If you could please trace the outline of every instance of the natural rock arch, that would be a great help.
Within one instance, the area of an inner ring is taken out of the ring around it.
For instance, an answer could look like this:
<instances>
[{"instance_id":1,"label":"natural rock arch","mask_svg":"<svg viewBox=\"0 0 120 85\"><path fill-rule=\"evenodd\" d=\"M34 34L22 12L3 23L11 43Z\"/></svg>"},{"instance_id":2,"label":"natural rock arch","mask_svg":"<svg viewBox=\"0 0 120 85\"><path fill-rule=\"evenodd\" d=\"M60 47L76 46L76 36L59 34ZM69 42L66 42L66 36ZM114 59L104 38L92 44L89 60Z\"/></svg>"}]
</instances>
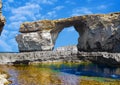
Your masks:
<instances>
[{"instance_id":1,"label":"natural rock arch","mask_svg":"<svg viewBox=\"0 0 120 85\"><path fill-rule=\"evenodd\" d=\"M19 48L21 52L28 51L36 51L53 50L55 43L56 40L60 32L65 28L69 27L74 26L74 27L79 34L85 34L83 33L85 28L83 27L85 27L84 23L79 20L74 20L74 16L72 20L71 18L69 19L53 20L44 20L35 22L31 22L31 23L26 22L21 25L20 32L23 33L19 35L16 37L17 43L18 41ZM81 29L78 28L81 27Z\"/></svg>"},{"instance_id":2,"label":"natural rock arch","mask_svg":"<svg viewBox=\"0 0 120 85\"><path fill-rule=\"evenodd\" d=\"M92 15L78 16L56 20L45 20L33 22L26 22L21 25L20 30L20 32L23 34L19 34L16 38L19 48L20 51L42 51L49 50L47 51L53 50L56 39L61 30L62 30L66 27L74 26L74 27L76 30L80 35L77 46L79 51L103 51L116 52L120 52L120 48L119 50L120 44L120 36L119 38L120 32L120 13L112 13L110 14Z\"/></svg>"},{"instance_id":3,"label":"natural rock arch","mask_svg":"<svg viewBox=\"0 0 120 85\"><path fill-rule=\"evenodd\" d=\"M78 32L79 36L81 33L81 37L83 33L82 34L83 29L84 29L82 25L84 24L81 22L79 22L79 24L81 29L79 30L80 29L76 29L78 28L77 24L76 24L73 22L65 21L67 22L61 22L56 24L56 28L54 29L50 32L52 36L53 43L55 44L56 40L57 39L60 32L64 29L68 28L69 30L69 27L75 27L73 28L77 31L75 32ZM79 33L79 31L80 31L80 32Z\"/></svg>"}]
</instances>

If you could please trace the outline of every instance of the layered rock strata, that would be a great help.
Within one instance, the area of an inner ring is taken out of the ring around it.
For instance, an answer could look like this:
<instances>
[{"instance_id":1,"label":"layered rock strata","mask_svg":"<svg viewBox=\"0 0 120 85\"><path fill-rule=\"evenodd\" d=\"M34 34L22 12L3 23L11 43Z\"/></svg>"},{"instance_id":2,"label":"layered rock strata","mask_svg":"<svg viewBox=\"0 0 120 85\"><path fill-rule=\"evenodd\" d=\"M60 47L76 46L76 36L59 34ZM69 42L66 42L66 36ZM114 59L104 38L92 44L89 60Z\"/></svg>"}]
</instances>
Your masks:
<instances>
[{"instance_id":1,"label":"layered rock strata","mask_svg":"<svg viewBox=\"0 0 120 85\"><path fill-rule=\"evenodd\" d=\"M63 47L56 50L52 51L45 51L31 52L15 53L0 53L0 64L25 64L38 63L47 61L48 62L53 62L57 61L64 62L74 62L89 61L102 65L114 67L120 67L120 55L119 53L115 53L99 52L79 52L77 49L77 47ZM72 48L74 49L71 49Z\"/></svg>"},{"instance_id":2,"label":"layered rock strata","mask_svg":"<svg viewBox=\"0 0 120 85\"><path fill-rule=\"evenodd\" d=\"M55 20L44 20L32 22L26 22L21 25L20 30L21 34L19 34L16 38L16 39L18 43L19 49L21 52L28 51L49 51L53 50L56 39L59 34L63 29L67 27L74 26L74 27L79 34L78 44L77 46L79 51L95 51L93 52L99 51L118 52L120 52L120 13L112 13L108 14L98 14L92 15L76 16L68 18L61 19Z\"/></svg>"},{"instance_id":3,"label":"layered rock strata","mask_svg":"<svg viewBox=\"0 0 120 85\"><path fill-rule=\"evenodd\" d=\"M2 0L0 0L0 36L1 34L1 33L5 24L5 18L2 14Z\"/></svg>"}]
</instances>

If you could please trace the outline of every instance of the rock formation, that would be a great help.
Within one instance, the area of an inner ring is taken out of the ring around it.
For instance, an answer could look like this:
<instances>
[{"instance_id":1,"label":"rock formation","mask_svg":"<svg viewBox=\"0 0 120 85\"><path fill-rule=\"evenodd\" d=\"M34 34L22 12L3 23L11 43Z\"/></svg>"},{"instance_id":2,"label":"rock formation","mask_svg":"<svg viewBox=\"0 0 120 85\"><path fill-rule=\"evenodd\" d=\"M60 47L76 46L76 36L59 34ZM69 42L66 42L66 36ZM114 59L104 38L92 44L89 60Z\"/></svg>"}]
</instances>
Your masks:
<instances>
[{"instance_id":1,"label":"rock formation","mask_svg":"<svg viewBox=\"0 0 120 85\"><path fill-rule=\"evenodd\" d=\"M0 85L8 85L12 83L8 80L9 77L7 73L6 75L4 71L3 73L0 73Z\"/></svg>"},{"instance_id":2,"label":"rock formation","mask_svg":"<svg viewBox=\"0 0 120 85\"><path fill-rule=\"evenodd\" d=\"M21 25L20 30L21 34L19 34L16 38L17 41L19 46L19 49L21 52L26 51L38 51L53 50L56 39L58 35L63 29L67 27L74 26L74 27L79 34L80 36L78 40L78 44L77 46L79 51L103 51L116 52L120 52L120 13L113 13L109 14L100 14L92 15L76 16L69 18L60 19L56 20L46 20L31 22L26 22Z\"/></svg>"},{"instance_id":3,"label":"rock formation","mask_svg":"<svg viewBox=\"0 0 120 85\"><path fill-rule=\"evenodd\" d=\"M58 62L56 61L63 62L74 62L89 61L102 65L113 67L120 67L120 53L115 53L99 52L78 52L77 47L75 46L69 46L71 47L67 46L69 47L62 47L53 51L44 51L30 52L14 53L0 53L0 64L11 64L9 65L18 64L31 64L36 63L47 62L45 61L50 62Z\"/></svg>"},{"instance_id":4,"label":"rock formation","mask_svg":"<svg viewBox=\"0 0 120 85\"><path fill-rule=\"evenodd\" d=\"M0 0L0 36L3 29L4 24L5 26L5 19L3 15L2 14L2 1Z\"/></svg>"},{"instance_id":5,"label":"rock formation","mask_svg":"<svg viewBox=\"0 0 120 85\"><path fill-rule=\"evenodd\" d=\"M110 66L114 66L120 67L120 53L107 53L110 52L120 52L120 13L113 13L109 14L100 14L92 15L76 16L68 18L61 19L55 20L44 20L32 22L26 22L21 25L20 30L21 34L19 34L16 38L19 47L19 51L24 53L0 53L0 64L18 64L22 63L24 64L28 64L32 62L53 61L63 61L67 62L70 61L74 62L79 61L91 61L100 64L102 64ZM79 34L78 44L77 47L75 46L62 47L55 50L53 50L56 39L60 32L64 29L64 28L72 26L73 26ZM2 15L1 9L2 7L2 1L0 0L0 34L1 34L3 27L5 23L5 19ZM86 52L80 52L82 51L88 51ZM99 52L95 52L97 51L103 51ZM108 52L103 52L104 51L106 51ZM37 52L32 52L35 51Z\"/></svg>"}]
</instances>

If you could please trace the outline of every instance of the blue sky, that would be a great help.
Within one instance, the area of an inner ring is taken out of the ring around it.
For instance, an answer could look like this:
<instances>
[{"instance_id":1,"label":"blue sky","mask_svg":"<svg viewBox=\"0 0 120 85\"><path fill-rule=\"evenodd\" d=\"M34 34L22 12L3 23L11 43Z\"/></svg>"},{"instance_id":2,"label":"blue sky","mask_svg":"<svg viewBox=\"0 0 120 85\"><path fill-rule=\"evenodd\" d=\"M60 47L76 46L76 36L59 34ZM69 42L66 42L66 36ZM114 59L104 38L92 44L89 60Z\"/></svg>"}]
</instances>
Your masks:
<instances>
[{"instance_id":1,"label":"blue sky","mask_svg":"<svg viewBox=\"0 0 120 85\"><path fill-rule=\"evenodd\" d=\"M54 19L65 18L77 15L93 14L104 13L119 12L120 10L120 0L2 0L3 2L3 7L2 12L3 10L3 15L5 16L7 21L1 36L0 37L0 52L18 52L18 46L15 40L15 37L18 33L19 35L19 28L21 23L27 21L33 21L45 19L49 19L53 20ZM77 44L78 33L75 31L73 27L71 27L63 30L60 34L56 42L55 47Z\"/></svg>"}]
</instances>

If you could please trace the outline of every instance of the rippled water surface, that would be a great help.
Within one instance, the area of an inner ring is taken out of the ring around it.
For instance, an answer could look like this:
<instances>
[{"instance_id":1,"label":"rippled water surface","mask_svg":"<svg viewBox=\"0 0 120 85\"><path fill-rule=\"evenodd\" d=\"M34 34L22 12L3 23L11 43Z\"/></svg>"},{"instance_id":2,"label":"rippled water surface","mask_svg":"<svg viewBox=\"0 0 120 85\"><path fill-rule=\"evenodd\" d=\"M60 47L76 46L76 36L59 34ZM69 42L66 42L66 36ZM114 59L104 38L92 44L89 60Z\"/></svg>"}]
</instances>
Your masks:
<instances>
[{"instance_id":1,"label":"rippled water surface","mask_svg":"<svg viewBox=\"0 0 120 85\"><path fill-rule=\"evenodd\" d=\"M90 63L45 63L47 64L31 65L28 66L26 65L7 66L2 66L0 67L9 73L11 77L8 79L13 82L9 85L120 85L120 68L111 68L102 66L98 66L94 64Z\"/></svg>"}]
</instances>

